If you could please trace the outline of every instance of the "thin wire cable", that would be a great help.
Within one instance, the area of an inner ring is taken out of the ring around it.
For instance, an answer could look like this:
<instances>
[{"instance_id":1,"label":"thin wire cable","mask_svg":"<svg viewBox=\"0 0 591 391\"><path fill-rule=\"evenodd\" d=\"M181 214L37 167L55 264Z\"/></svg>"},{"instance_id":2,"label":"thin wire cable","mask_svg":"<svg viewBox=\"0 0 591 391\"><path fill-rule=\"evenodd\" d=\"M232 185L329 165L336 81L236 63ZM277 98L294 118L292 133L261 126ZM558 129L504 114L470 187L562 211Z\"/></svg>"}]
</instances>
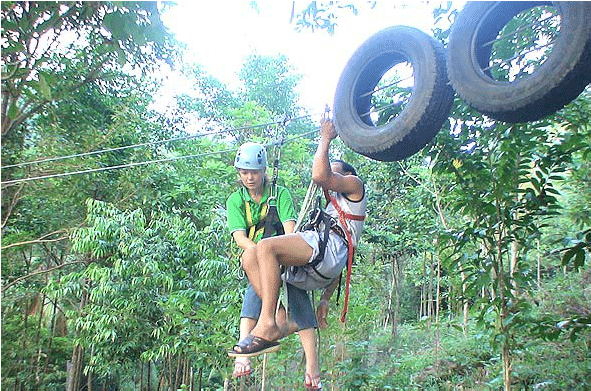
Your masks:
<instances>
[{"instance_id":1,"label":"thin wire cable","mask_svg":"<svg viewBox=\"0 0 591 391\"><path fill-rule=\"evenodd\" d=\"M513 31L497 37L495 39L485 43L480 46L483 48L489 46L497 42L509 37L515 36L519 33L531 27L541 26L543 22L547 21L547 20L559 17L560 15L556 14L552 14L542 19L536 20L529 24L520 26L517 29Z\"/></svg>"},{"instance_id":2,"label":"thin wire cable","mask_svg":"<svg viewBox=\"0 0 591 391\"><path fill-rule=\"evenodd\" d=\"M22 167L35 164L58 161L67 159L87 156L116 151L152 145L156 145L174 141L190 139L204 136L215 135L235 130L246 129L244 128L236 128L234 129L225 129L221 131L208 133L178 137L169 139L130 145L94 151L70 155L51 158L46 158L38 160L3 166L1 169L4 169L16 167ZM260 126L267 126L266 124Z\"/></svg>"},{"instance_id":3,"label":"thin wire cable","mask_svg":"<svg viewBox=\"0 0 591 391\"><path fill-rule=\"evenodd\" d=\"M161 163L183 159L190 158L194 158L218 154L223 154L231 152L234 152L234 149L225 150L198 154L185 155L147 161L129 163L113 166L82 170L70 172L32 177L11 180L9 181L0 182L0 185L7 187L20 183L28 182L36 180L63 177L80 174L106 171L150 164L155 163ZM317 129L295 136L285 140L284 144L306 136L306 135L318 132L319 127ZM268 143L266 146L274 145L274 143Z\"/></svg>"},{"instance_id":4,"label":"thin wire cable","mask_svg":"<svg viewBox=\"0 0 591 391\"><path fill-rule=\"evenodd\" d=\"M10 186L18 183L27 182L35 180L62 177L79 174L112 170L156 163L160 163L188 158L193 158L217 154L221 154L234 151L233 149L231 150L227 150L196 154L172 157L147 161L129 163L120 165L97 168L63 173L18 179L2 182L1 185Z\"/></svg>"},{"instance_id":5,"label":"thin wire cable","mask_svg":"<svg viewBox=\"0 0 591 391\"><path fill-rule=\"evenodd\" d=\"M289 138L286 138L283 144L290 142L314 133L318 133L320 127L318 127L314 129L314 130L306 132L303 133ZM276 140L275 141L265 144L265 146L274 146L278 144L279 142L280 141Z\"/></svg>"},{"instance_id":6,"label":"thin wire cable","mask_svg":"<svg viewBox=\"0 0 591 391\"><path fill-rule=\"evenodd\" d=\"M366 93L363 94L356 98L360 99L371 95L375 93L393 86L398 84L404 81L410 80L410 79L414 78L414 73L409 76L395 81L387 85L385 85L379 88L375 88Z\"/></svg>"},{"instance_id":7,"label":"thin wire cable","mask_svg":"<svg viewBox=\"0 0 591 391\"><path fill-rule=\"evenodd\" d=\"M524 57L528 54L545 48L546 47L553 45L556 41L554 39L553 41L549 41L548 43L541 45L535 46L525 51L521 52L518 53L511 57L507 59L501 59L501 64L506 63L510 63L514 60L519 58ZM487 67L483 68L482 67L482 71L486 71L491 69L496 66L499 66L499 64L495 63L492 64Z\"/></svg>"},{"instance_id":8,"label":"thin wire cable","mask_svg":"<svg viewBox=\"0 0 591 391\"><path fill-rule=\"evenodd\" d=\"M28 166L28 165L51 162L59 161L74 158L100 154L102 153L111 152L140 147L163 144L169 142L191 139L226 133L234 131L239 131L249 129L255 129L269 126L283 122L284 119L262 124L246 126L244 127L230 128L215 132L203 133L173 138L169 139L118 147L64 156L49 158L45 158L37 160L3 166L0 168L3 169ZM313 116L313 114L306 114L289 120L294 121Z\"/></svg>"}]
</instances>

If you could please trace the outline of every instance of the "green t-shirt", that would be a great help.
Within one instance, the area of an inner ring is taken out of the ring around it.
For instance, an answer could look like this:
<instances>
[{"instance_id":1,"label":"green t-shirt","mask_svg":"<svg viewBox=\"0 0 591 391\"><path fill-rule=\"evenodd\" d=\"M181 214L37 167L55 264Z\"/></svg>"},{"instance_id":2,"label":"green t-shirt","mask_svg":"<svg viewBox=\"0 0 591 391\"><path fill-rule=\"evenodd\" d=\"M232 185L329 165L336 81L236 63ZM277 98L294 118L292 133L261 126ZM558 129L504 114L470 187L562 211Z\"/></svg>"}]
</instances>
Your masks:
<instances>
[{"instance_id":1,"label":"green t-shirt","mask_svg":"<svg viewBox=\"0 0 591 391\"><path fill-rule=\"evenodd\" d=\"M267 201L269 194L269 188L265 187L260 203L256 203L252 198L245 187L242 187L230 195L226 202L226 209L228 214L227 223L230 233L240 230L247 231L248 225L246 215L245 201L249 203L252 216L253 226L259 222L262 207ZM283 223L290 220L296 221L296 215L291 195L286 188L277 185L277 209L280 221ZM262 235L258 235L260 237L254 238L256 243Z\"/></svg>"}]
</instances>

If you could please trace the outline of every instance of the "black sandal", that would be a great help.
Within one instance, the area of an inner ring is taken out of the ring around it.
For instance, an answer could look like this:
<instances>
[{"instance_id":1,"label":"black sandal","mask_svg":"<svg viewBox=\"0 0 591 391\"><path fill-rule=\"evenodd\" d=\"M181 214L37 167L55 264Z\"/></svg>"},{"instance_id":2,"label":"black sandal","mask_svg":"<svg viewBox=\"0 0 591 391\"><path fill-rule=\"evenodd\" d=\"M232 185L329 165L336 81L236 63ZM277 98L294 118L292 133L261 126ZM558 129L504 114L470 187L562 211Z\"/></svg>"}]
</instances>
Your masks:
<instances>
[{"instance_id":1,"label":"black sandal","mask_svg":"<svg viewBox=\"0 0 591 391\"><path fill-rule=\"evenodd\" d=\"M273 352L279 350L280 346L277 341L271 341L249 334L249 335L233 347L234 348L227 353L231 357L251 357L259 355L264 353L268 353Z\"/></svg>"}]
</instances>

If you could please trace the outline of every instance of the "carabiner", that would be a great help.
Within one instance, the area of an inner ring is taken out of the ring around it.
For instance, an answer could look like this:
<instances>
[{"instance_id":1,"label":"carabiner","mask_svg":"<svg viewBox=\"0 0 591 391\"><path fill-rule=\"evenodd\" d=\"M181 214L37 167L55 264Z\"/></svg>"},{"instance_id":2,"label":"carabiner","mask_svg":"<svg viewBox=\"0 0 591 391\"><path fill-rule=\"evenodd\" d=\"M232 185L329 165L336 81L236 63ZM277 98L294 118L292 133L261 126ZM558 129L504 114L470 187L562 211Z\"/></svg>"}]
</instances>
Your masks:
<instances>
[{"instance_id":1,"label":"carabiner","mask_svg":"<svg viewBox=\"0 0 591 391\"><path fill-rule=\"evenodd\" d=\"M325 110L322 116L322 119L327 120L331 119L330 118L330 108L327 103L325 106Z\"/></svg>"}]
</instances>

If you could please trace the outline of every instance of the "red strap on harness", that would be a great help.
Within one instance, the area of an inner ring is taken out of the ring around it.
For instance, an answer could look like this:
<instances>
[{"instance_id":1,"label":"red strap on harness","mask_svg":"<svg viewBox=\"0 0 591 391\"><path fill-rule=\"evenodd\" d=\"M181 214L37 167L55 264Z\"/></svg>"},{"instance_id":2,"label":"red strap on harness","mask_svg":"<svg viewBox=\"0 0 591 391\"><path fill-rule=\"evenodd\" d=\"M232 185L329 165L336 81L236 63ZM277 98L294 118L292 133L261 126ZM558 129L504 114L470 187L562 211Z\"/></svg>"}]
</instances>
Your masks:
<instances>
[{"instance_id":1,"label":"red strap on harness","mask_svg":"<svg viewBox=\"0 0 591 391\"><path fill-rule=\"evenodd\" d=\"M352 266L355 249L353 245L351 234L346 223L346 219L358 221L362 221L365 219L365 215L356 215L345 212L338 204L335 198L324 188L324 193L326 198L334 207L338 213L340 223L344 229L348 244L348 254L347 269L344 304L341 320L344 324L348 310L349 292L352 270Z\"/></svg>"}]
</instances>

